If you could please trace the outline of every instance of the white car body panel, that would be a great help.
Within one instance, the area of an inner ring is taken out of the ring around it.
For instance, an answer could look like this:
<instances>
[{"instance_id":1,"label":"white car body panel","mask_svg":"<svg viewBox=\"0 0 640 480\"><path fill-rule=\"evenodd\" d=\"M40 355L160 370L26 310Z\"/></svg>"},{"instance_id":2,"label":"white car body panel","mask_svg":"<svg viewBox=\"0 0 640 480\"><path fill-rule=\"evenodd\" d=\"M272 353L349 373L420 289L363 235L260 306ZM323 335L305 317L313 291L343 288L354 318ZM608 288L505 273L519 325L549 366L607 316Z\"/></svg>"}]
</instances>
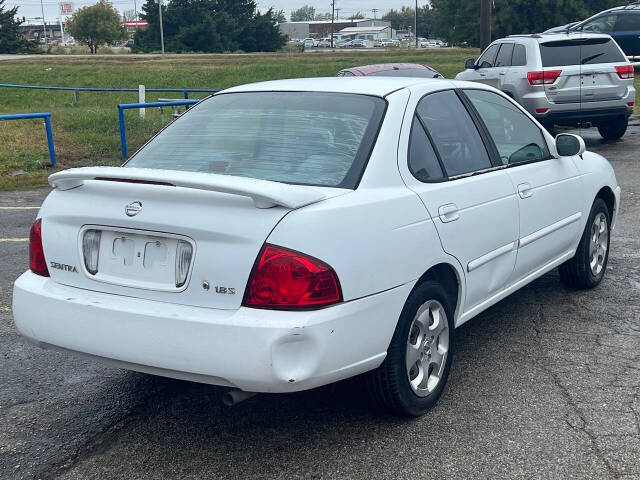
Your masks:
<instances>
[{"instance_id":1,"label":"white car body panel","mask_svg":"<svg viewBox=\"0 0 640 480\"><path fill-rule=\"evenodd\" d=\"M306 187L218 175L126 168L61 172L50 179L56 187L41 207L43 245L47 261L82 266L81 231L95 225L150 234L182 236L194 241L195 251L189 280L184 290L169 292L98 281L81 268L76 271L52 268L48 279L27 271L15 282L13 311L17 328L26 337L43 346L80 352L135 370L254 391L285 392L314 388L374 369L382 363L402 309L414 286L432 267L444 265L455 273L459 288L454 323L459 325L569 258L574 254L595 196L605 187L615 195L614 218L621 194L610 164L601 156L587 152L580 157L559 158L437 183L421 183L408 171L407 154L411 123L417 102L428 92L454 88L491 88L465 82L377 77L353 78L348 77L275 81L236 87L226 92L271 91L310 91L364 94L384 97L389 105L366 168L357 189ZM342 287L343 302L325 308L305 311L262 310L242 306L242 297L251 269L264 242L290 248L324 261L334 269ZM203 289L203 282L234 288L237 294L222 295ZM167 182L175 186L96 180L96 176L124 179ZM460 220L450 222L439 208L456 203ZM125 215L125 205L140 200L144 210L132 217ZM520 183L529 183L534 195L522 199L517 188ZM557 157L553 138L545 133L550 152Z\"/></svg>"}]
</instances>

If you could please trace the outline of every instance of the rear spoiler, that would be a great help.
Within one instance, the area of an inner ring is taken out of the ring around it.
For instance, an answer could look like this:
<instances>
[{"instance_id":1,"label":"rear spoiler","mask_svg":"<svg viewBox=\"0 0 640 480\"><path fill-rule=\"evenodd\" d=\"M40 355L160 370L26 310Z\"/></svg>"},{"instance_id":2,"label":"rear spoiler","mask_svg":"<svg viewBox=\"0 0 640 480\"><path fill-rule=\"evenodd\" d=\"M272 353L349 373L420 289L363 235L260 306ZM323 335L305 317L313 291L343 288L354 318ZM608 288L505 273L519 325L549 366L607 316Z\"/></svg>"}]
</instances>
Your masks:
<instances>
[{"instance_id":1,"label":"rear spoiler","mask_svg":"<svg viewBox=\"0 0 640 480\"><path fill-rule=\"evenodd\" d=\"M86 167L70 169L49 175L48 181L51 186L60 190L67 190L80 186L87 180L121 182L171 186L239 195L251 198L257 208L270 208L277 206L294 209L318 202L326 198L325 194L311 188L272 181L208 173L139 168L113 167Z\"/></svg>"}]
</instances>

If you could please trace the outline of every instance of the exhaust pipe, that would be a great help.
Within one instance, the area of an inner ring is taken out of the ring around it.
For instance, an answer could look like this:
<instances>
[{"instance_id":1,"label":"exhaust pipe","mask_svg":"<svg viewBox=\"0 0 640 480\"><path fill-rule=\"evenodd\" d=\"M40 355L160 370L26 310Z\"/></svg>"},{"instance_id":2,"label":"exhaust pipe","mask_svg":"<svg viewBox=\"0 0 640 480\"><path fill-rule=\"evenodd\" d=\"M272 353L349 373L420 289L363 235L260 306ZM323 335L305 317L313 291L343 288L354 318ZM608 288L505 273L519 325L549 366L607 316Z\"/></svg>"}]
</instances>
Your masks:
<instances>
[{"instance_id":1,"label":"exhaust pipe","mask_svg":"<svg viewBox=\"0 0 640 480\"><path fill-rule=\"evenodd\" d=\"M237 389L233 389L235 390L230 390L225 393L222 398L222 401L225 406L230 407L235 405L256 395L256 392L248 392Z\"/></svg>"}]
</instances>

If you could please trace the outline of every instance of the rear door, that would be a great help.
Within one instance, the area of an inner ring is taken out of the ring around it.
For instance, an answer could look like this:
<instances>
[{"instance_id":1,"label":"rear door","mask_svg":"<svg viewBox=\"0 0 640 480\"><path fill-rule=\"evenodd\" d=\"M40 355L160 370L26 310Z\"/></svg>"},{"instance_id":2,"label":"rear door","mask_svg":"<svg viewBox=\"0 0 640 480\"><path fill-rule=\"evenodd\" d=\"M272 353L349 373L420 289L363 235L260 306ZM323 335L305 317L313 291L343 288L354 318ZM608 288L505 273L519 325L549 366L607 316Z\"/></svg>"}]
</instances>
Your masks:
<instances>
[{"instance_id":1,"label":"rear door","mask_svg":"<svg viewBox=\"0 0 640 480\"><path fill-rule=\"evenodd\" d=\"M478 305L501 289L512 273L516 258L515 245L518 233L518 204L513 186L506 171L497 166L471 116L456 92L451 89L425 95L419 102L413 117L407 116L403 130L411 129L408 152L408 172L401 170L408 186L419 195L433 220L441 240L444 251L457 258L465 272L466 280L465 311Z\"/></svg>"},{"instance_id":2,"label":"rear door","mask_svg":"<svg viewBox=\"0 0 640 480\"><path fill-rule=\"evenodd\" d=\"M512 59L514 48L514 43L510 42L505 42L501 44L496 60L495 69L495 82L488 84L502 90L506 79L512 64Z\"/></svg>"}]
</instances>

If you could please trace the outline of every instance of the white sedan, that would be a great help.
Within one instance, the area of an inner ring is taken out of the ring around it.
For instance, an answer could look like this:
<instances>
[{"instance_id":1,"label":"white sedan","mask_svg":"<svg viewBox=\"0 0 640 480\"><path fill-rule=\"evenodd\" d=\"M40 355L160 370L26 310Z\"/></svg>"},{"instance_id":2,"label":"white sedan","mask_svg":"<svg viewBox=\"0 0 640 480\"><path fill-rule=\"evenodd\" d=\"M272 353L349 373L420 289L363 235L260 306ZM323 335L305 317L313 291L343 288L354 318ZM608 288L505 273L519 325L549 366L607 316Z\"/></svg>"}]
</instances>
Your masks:
<instances>
[{"instance_id":1,"label":"white sedan","mask_svg":"<svg viewBox=\"0 0 640 480\"><path fill-rule=\"evenodd\" d=\"M554 139L524 110L496 89L474 83L424 79L371 77L285 80L233 87L197 104L143 147L123 166L72 169L50 175L51 191L30 231L30 269L15 282L13 309L18 330L40 346L78 352L128 369L228 387L238 400L254 392L290 392L313 388L365 373L373 396L392 412L419 416L436 404L449 374L455 346L455 328L557 266L563 281L578 288L598 286L606 272L610 235L618 210L620 189L608 160L586 150L581 137L563 134Z\"/></svg>"}]
</instances>

